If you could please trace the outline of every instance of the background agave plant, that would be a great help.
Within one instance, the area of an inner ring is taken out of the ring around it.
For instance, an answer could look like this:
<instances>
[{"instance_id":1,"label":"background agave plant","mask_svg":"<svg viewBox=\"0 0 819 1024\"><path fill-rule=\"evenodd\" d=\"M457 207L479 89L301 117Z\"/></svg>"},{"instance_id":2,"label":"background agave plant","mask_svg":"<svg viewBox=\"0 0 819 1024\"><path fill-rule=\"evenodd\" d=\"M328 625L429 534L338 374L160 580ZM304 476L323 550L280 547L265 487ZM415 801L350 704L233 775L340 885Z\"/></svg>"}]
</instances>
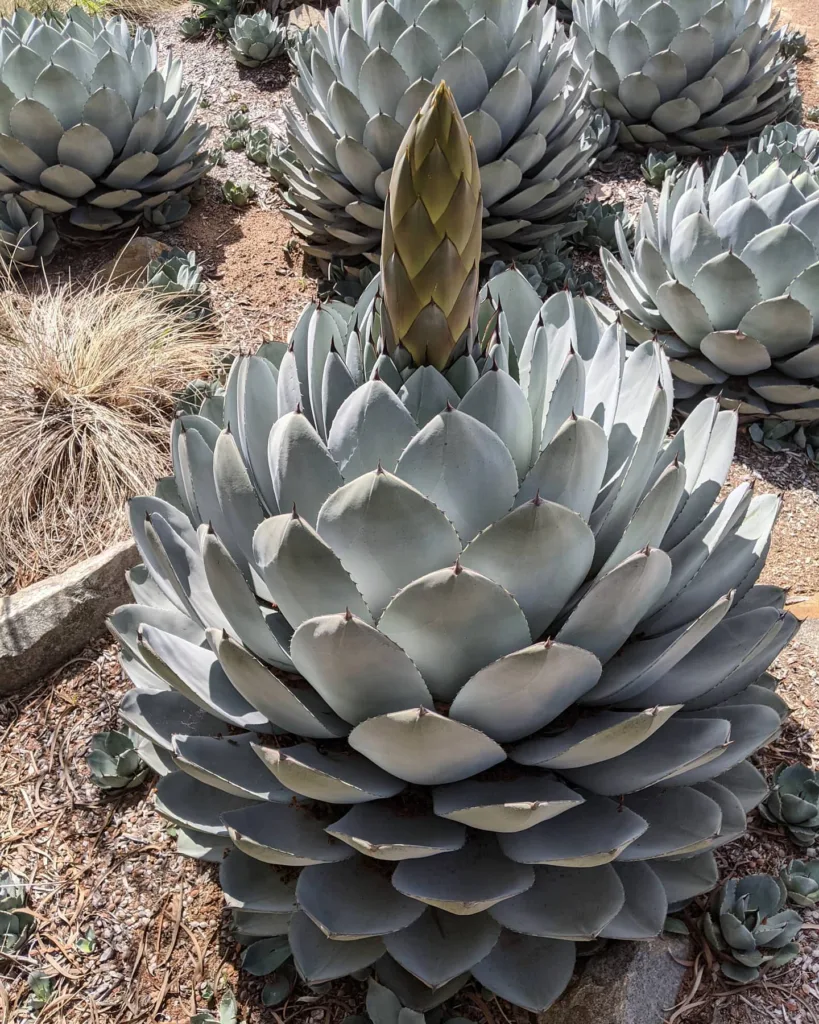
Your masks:
<instances>
[{"instance_id":1,"label":"background agave plant","mask_svg":"<svg viewBox=\"0 0 819 1024\"><path fill-rule=\"evenodd\" d=\"M616 245L615 223L619 222L628 241L633 236L633 226L622 202L612 204L599 202L595 200L579 206L576 210L575 218L585 226L571 237L571 244L596 251L602 246L610 248Z\"/></svg>"},{"instance_id":2,"label":"background agave plant","mask_svg":"<svg viewBox=\"0 0 819 1024\"><path fill-rule=\"evenodd\" d=\"M0 191L15 194L52 215L66 215L73 228L101 232L138 223L147 207L158 206L192 185L209 167L207 154L202 150L209 128L192 121L198 98L191 87L183 87L181 63L169 54L163 69L157 67L157 44L150 29L137 28L133 37L125 20L119 17L104 21L74 6L61 24L51 24L21 9L0 23Z\"/></svg>"},{"instance_id":3,"label":"background agave plant","mask_svg":"<svg viewBox=\"0 0 819 1024\"><path fill-rule=\"evenodd\" d=\"M587 85L572 70L572 45L545 0L528 7L526 0L382 0L378 3L344 0L335 12L328 12L326 30L313 28L294 55L299 77L291 86L295 109L286 110L290 150L270 156L275 176L286 182L287 217L307 240L306 251L320 258L368 256L376 260L391 169L404 132L438 81L448 81L477 148L486 210L482 240L487 256L519 254L536 250L547 236L563 227L582 192L578 181L593 164L597 144L590 128L592 112L586 103ZM607 124L601 121L596 130L607 135Z\"/></svg>"},{"instance_id":4,"label":"background agave plant","mask_svg":"<svg viewBox=\"0 0 819 1024\"><path fill-rule=\"evenodd\" d=\"M771 19L771 0L696 0L578 0L574 0L575 58L581 68L590 67L593 87L590 100L620 122L620 145L636 148L670 149L689 154L743 145L765 125L786 119L799 101L789 62L778 53L783 33Z\"/></svg>"},{"instance_id":5,"label":"background agave plant","mask_svg":"<svg viewBox=\"0 0 819 1024\"><path fill-rule=\"evenodd\" d=\"M658 206L647 200L640 215L632 252L618 231L619 261L605 248L601 254L611 297L623 313L623 324L636 342L658 334L670 358L678 401L698 396L703 389L748 416L781 418L807 424L819 420L819 236L816 218L819 180L806 170L789 176L775 160L756 176L757 154L752 154L740 165L726 152L707 181L701 167L695 166L676 182L665 180Z\"/></svg>"},{"instance_id":6,"label":"background agave plant","mask_svg":"<svg viewBox=\"0 0 819 1024\"><path fill-rule=\"evenodd\" d=\"M679 158L675 152L659 153L650 149L645 161L641 165L641 173L646 183L655 188L660 189L666 177L670 174L674 174L680 166Z\"/></svg>"},{"instance_id":7,"label":"background agave plant","mask_svg":"<svg viewBox=\"0 0 819 1024\"><path fill-rule=\"evenodd\" d=\"M667 911L716 883L714 848L744 832L746 812L766 794L765 782L746 758L780 728L763 671L796 629L779 589L755 586L780 501L741 485L714 506L731 459L737 416L706 400L669 445L670 372L658 344L649 341L625 359L625 333L590 302L561 293L543 304L519 273L490 280L475 312L482 204L476 154L448 91L441 87L414 121L398 156L387 206L381 277L373 280L355 309L335 301L306 308L286 346L271 343L234 363L224 392L172 427L174 475L129 508L143 564L129 574L135 602L111 616L134 689L122 700L122 716L146 741L141 753L160 774L156 807L179 825L180 850L221 862L220 879L240 934L286 934L299 972L313 985L375 964L379 980L421 1013L449 997L471 975L520 1007L543 1009L559 995L573 972L576 940L649 937L661 930Z\"/></svg>"},{"instance_id":8,"label":"background agave plant","mask_svg":"<svg viewBox=\"0 0 819 1024\"><path fill-rule=\"evenodd\" d=\"M819 836L819 773L812 772L808 767L800 764L790 765L781 764L774 774L772 790L760 808L760 812L768 820L783 825L790 838L800 846L809 847L815 845Z\"/></svg>"},{"instance_id":9,"label":"background agave plant","mask_svg":"<svg viewBox=\"0 0 819 1024\"><path fill-rule=\"evenodd\" d=\"M4 264L35 265L45 264L51 259L59 241L53 218L39 208L12 194L7 194L0 199L0 259Z\"/></svg>"},{"instance_id":10,"label":"background agave plant","mask_svg":"<svg viewBox=\"0 0 819 1024\"><path fill-rule=\"evenodd\" d=\"M782 966L799 955L799 945L793 940L802 927L801 916L795 911L785 909L786 891L781 881L769 875L753 875L740 879L731 879L712 895L710 911L702 917L703 933L711 947L721 954L720 967L723 974L731 980L740 983L748 983L757 979L761 968Z\"/></svg>"},{"instance_id":11,"label":"background agave plant","mask_svg":"<svg viewBox=\"0 0 819 1024\"><path fill-rule=\"evenodd\" d=\"M36 924L35 916L24 909L26 895L25 880L10 870L2 870L0 874L0 953L5 952L12 953L21 949L32 933Z\"/></svg>"},{"instance_id":12,"label":"background agave plant","mask_svg":"<svg viewBox=\"0 0 819 1024\"><path fill-rule=\"evenodd\" d=\"M773 162L778 162L783 171L789 174L798 173L804 170L806 166L813 172L819 167L819 130L808 128L802 128L787 122L763 128L759 139L749 144L746 165L749 169L753 163L753 177L760 173ZM755 158L750 154L756 154Z\"/></svg>"},{"instance_id":13,"label":"background agave plant","mask_svg":"<svg viewBox=\"0 0 819 1024\"><path fill-rule=\"evenodd\" d=\"M810 908L819 903L819 860L807 861L793 860L780 871L780 878L786 889L790 900L797 905Z\"/></svg>"},{"instance_id":14,"label":"background agave plant","mask_svg":"<svg viewBox=\"0 0 819 1024\"><path fill-rule=\"evenodd\" d=\"M86 759L90 770L92 782L102 789L121 791L132 789L141 784L146 777L149 769L142 761L128 732L111 731L98 733L93 736Z\"/></svg>"},{"instance_id":15,"label":"background agave plant","mask_svg":"<svg viewBox=\"0 0 819 1024\"><path fill-rule=\"evenodd\" d=\"M254 68L284 53L287 39L287 28L278 18L272 18L268 11L264 10L251 15L237 15L229 33L230 37L230 50L235 60L243 66Z\"/></svg>"}]
</instances>

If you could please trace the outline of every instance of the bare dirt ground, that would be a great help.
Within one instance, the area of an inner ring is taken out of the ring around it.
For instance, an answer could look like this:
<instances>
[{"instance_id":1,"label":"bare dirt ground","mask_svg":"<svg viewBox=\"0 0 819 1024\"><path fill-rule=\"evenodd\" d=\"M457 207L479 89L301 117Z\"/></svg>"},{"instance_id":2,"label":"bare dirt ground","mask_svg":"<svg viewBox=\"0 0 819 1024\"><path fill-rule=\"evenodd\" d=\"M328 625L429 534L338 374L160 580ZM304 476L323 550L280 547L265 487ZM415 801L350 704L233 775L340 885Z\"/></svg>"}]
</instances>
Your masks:
<instances>
[{"instance_id":1,"label":"bare dirt ground","mask_svg":"<svg viewBox=\"0 0 819 1024\"><path fill-rule=\"evenodd\" d=\"M215 867L179 857L170 825L153 810L151 780L124 796L107 798L90 784L84 757L91 733L117 725L116 703L128 687L117 666L115 648L103 642L36 687L0 704L0 864L28 877L30 902L39 924L25 954L0 956L0 1022L32 1020L26 1008L29 971L41 969L54 979L54 995L37 1020L70 1024L133 1024L158 1021L186 1024L193 1011L204 1009L211 989L220 997L226 984L237 992L240 1019L248 1024L338 1024L347 1014L363 1012L363 986L348 981L318 995L298 985L285 1003L267 1009L260 1004L261 981L238 974L239 951L230 934ZM317 270L285 245L292 236L267 173L239 153L226 153L226 167L215 167L204 197L180 229L160 236L167 243L195 249L208 279L212 303L227 346L251 347L269 336L283 341L305 302L315 295ZM773 667L794 716L780 739L760 755L760 765L769 775L780 761L798 759L819 767L819 474L793 453L774 454L754 446L742 432L730 483L753 477L759 490L783 492L783 503L763 581L789 588L792 611L809 621ZM759 984L737 992L718 978L705 952L696 946L681 1006L667 1010L668 1024L819 1024L819 912L807 912L803 957ZM201 83L207 100L199 115L214 127L211 146L222 141L226 114L244 102L253 121L281 134L289 68L285 58L253 71L237 68L216 39L182 41L175 29L184 7L159 19L158 38L181 56L188 79ZM722 851L723 876L777 868L800 852L754 814L748 835ZM610 201L622 200L635 213L646 193L635 158L622 155L590 181L593 196ZM448 1011L487 1024L516 1024L535 1019L470 989ZM68 249L48 271L82 279L99 271L123 244L123 238L87 249ZM787 0L787 18L819 41L818 0ZM807 107L819 104L819 48L813 41L809 57L798 66ZM259 195L253 206L236 211L221 199L222 181L251 181ZM94 950L83 953L77 943L92 928Z\"/></svg>"}]
</instances>

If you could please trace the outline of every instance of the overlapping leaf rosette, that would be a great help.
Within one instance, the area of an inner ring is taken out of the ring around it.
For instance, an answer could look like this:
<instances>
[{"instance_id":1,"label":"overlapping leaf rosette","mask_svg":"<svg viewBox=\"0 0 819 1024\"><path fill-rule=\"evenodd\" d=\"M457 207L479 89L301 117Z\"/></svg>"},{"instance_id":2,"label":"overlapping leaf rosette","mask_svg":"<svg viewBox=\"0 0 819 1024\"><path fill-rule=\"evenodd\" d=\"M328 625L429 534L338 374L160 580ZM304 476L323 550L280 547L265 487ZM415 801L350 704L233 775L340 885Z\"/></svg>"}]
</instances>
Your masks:
<instances>
[{"instance_id":1,"label":"overlapping leaf rosette","mask_svg":"<svg viewBox=\"0 0 819 1024\"><path fill-rule=\"evenodd\" d=\"M63 20L49 15L41 19L21 8L0 21L0 193L12 193L53 215L66 215L73 228L101 232L135 224L148 208L158 207L193 184L210 167L203 145L210 129L192 120L199 97L191 85L183 86L181 62L169 53L162 69L158 65L157 44L151 29L137 28L133 36L124 17L103 20L74 6Z\"/></svg>"},{"instance_id":2,"label":"overlapping leaf rosette","mask_svg":"<svg viewBox=\"0 0 819 1024\"><path fill-rule=\"evenodd\" d=\"M726 152L706 180L702 168L696 165L677 181L665 180L658 206L650 199L643 205L631 251L621 232L618 236L619 262L608 250L601 250L609 291L632 338L638 342L657 334L670 358L677 398L685 409L694 408L691 399L706 394L750 417L775 417L806 424L819 420L819 178L804 165L788 174L779 161L753 151L740 165Z\"/></svg>"},{"instance_id":3,"label":"overlapping leaf rosette","mask_svg":"<svg viewBox=\"0 0 819 1024\"><path fill-rule=\"evenodd\" d=\"M271 169L285 187L286 215L307 241L306 251L322 259L368 256L377 262L385 203L392 166L406 129L437 83L447 80L475 144L481 171L485 209L483 241L487 256L533 253L547 237L572 222L571 211L583 193L579 181L591 168L599 144L605 145L610 129L609 120L592 122L593 111L586 102L589 79L573 70L573 46L546 0L529 5L525 0L343 0L336 10L326 12L326 27L313 27L293 53L299 77L291 86L295 109L286 109L290 150L270 155Z\"/></svg>"},{"instance_id":4,"label":"overlapping leaf rosette","mask_svg":"<svg viewBox=\"0 0 819 1024\"><path fill-rule=\"evenodd\" d=\"M624 332L586 301L561 292L544 303L515 270L492 279L476 306L481 214L480 181L474 150L448 91L440 87L413 123L397 162L387 209L383 269L354 308L336 302L306 307L287 346L272 344L234 363L224 392L172 428L174 475L129 508L143 564L129 574L135 602L111 616L134 688L122 701L122 717L144 738L139 750L160 772L156 807L178 825L181 850L221 861L220 879L241 937L287 933L299 973L313 985L371 966L406 1006L430 1009L473 978L511 1002L536 1011L549 1005L569 983L577 944L597 938L648 938L660 932L667 910L710 888L718 878L712 850L744 832L746 813L767 793L764 781L746 758L779 730L779 704L765 670L795 630L781 590L757 585L780 500L742 485L717 501L732 455L737 415L706 400L667 444L672 378L659 344L647 341L626 359ZM420 247L415 224L424 215L437 227L437 247ZM455 178L421 173L432 154Z\"/></svg>"},{"instance_id":5,"label":"overlapping leaf rosette","mask_svg":"<svg viewBox=\"0 0 819 1024\"><path fill-rule=\"evenodd\" d=\"M689 154L744 145L766 125L786 119L799 105L792 60L786 60L778 53L783 32L771 18L772 0L574 0L575 58L582 69L590 68L592 82L591 101L620 122L620 144L634 149L667 149Z\"/></svg>"}]
</instances>

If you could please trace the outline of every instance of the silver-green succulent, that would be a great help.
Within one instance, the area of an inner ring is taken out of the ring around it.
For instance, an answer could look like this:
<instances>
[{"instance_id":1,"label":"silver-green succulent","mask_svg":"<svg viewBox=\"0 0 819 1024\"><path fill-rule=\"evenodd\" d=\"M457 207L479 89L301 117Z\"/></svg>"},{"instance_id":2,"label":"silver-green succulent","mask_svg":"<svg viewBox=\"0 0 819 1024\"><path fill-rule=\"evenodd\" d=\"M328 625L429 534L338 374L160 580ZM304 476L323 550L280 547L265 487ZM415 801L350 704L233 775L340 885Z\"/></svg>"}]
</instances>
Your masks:
<instances>
[{"instance_id":1,"label":"silver-green succulent","mask_svg":"<svg viewBox=\"0 0 819 1024\"><path fill-rule=\"evenodd\" d=\"M658 335L671 361L676 397L688 409L703 390L746 416L781 418L805 424L819 420L819 179L807 170L789 175L775 160L756 176L757 154L750 154L741 165L727 152L707 179L698 164L674 182L665 180L658 206L649 199L641 211L632 252L623 237L618 237L619 261L605 248L601 254L611 297L621 310L625 327L635 342Z\"/></svg>"},{"instance_id":2,"label":"silver-green succulent","mask_svg":"<svg viewBox=\"0 0 819 1024\"><path fill-rule=\"evenodd\" d=\"M749 144L746 165L750 168L753 162L754 176L766 169L769 164L777 161L782 169L788 174L799 173L807 168L815 172L819 167L819 131L811 128L801 128L788 122L783 122L763 129L758 140Z\"/></svg>"},{"instance_id":3,"label":"silver-green succulent","mask_svg":"<svg viewBox=\"0 0 819 1024\"><path fill-rule=\"evenodd\" d=\"M797 911L785 909L787 893L783 882L769 875L751 875L740 879L731 879L713 894L709 911L702 917L702 931L708 943L719 955L721 972L733 982L748 983L757 979L763 970L784 965L799 955L800 947L794 940L803 924Z\"/></svg>"},{"instance_id":4,"label":"silver-green succulent","mask_svg":"<svg viewBox=\"0 0 819 1024\"><path fill-rule=\"evenodd\" d=\"M641 172L645 181L654 188L661 189L666 176L676 174L680 166L680 160L675 152L658 152L650 149L645 160L641 165Z\"/></svg>"},{"instance_id":5,"label":"silver-green succulent","mask_svg":"<svg viewBox=\"0 0 819 1024\"><path fill-rule=\"evenodd\" d=\"M199 8L199 17L207 27L212 27L225 36L234 24L237 17L248 5L244 0L193 0L194 7Z\"/></svg>"},{"instance_id":6,"label":"silver-green succulent","mask_svg":"<svg viewBox=\"0 0 819 1024\"><path fill-rule=\"evenodd\" d=\"M146 208L144 212L144 218L147 225L154 229L165 230L177 227L187 216L191 208L191 202L183 196L174 196L159 206Z\"/></svg>"},{"instance_id":7,"label":"silver-green succulent","mask_svg":"<svg viewBox=\"0 0 819 1024\"><path fill-rule=\"evenodd\" d=\"M786 889L789 899L796 905L810 908L819 903L819 860L806 861L798 860L793 860L780 871L780 878Z\"/></svg>"},{"instance_id":8,"label":"silver-green succulent","mask_svg":"<svg viewBox=\"0 0 819 1024\"><path fill-rule=\"evenodd\" d=\"M121 791L132 789L143 783L149 770L148 766L143 762L134 746L133 738L126 732L111 731L98 733L91 738L90 747L86 757L90 772L91 781L101 789Z\"/></svg>"},{"instance_id":9,"label":"silver-green succulent","mask_svg":"<svg viewBox=\"0 0 819 1024\"><path fill-rule=\"evenodd\" d=\"M245 137L245 155L253 162L262 165L266 165L269 157L271 136L269 130L263 127L261 127L247 133Z\"/></svg>"},{"instance_id":10,"label":"silver-green succulent","mask_svg":"<svg viewBox=\"0 0 819 1024\"><path fill-rule=\"evenodd\" d=\"M252 184L245 182L235 182L229 179L222 186L222 193L225 200L231 205L237 208L242 208L250 204L256 195L256 191Z\"/></svg>"},{"instance_id":11,"label":"silver-green succulent","mask_svg":"<svg viewBox=\"0 0 819 1024\"><path fill-rule=\"evenodd\" d=\"M24 905L26 900L26 880L9 869L5 869L0 872L0 911L9 912L18 909Z\"/></svg>"},{"instance_id":12,"label":"silver-green succulent","mask_svg":"<svg viewBox=\"0 0 819 1024\"><path fill-rule=\"evenodd\" d=\"M406 128L437 83L444 79L453 92L479 155L485 210L483 241L486 256L509 258L536 251L548 235L563 228L582 193L580 181L594 162L598 141L591 127L592 111L586 102L587 82L572 67L572 44L545 0L529 5L526 0L343 0L338 9L327 12L326 28L314 28L294 56L299 78L290 86L296 109L286 109L290 151L271 155L273 174L285 183L286 215L307 241L306 251L320 258L368 256L377 261L385 198L396 153ZM607 135L608 120L596 123L595 131Z\"/></svg>"},{"instance_id":13,"label":"silver-green succulent","mask_svg":"<svg viewBox=\"0 0 819 1024\"><path fill-rule=\"evenodd\" d=\"M345 1018L341 1024L426 1024L425 1015L402 1006L400 1001L394 992L378 983L375 979L369 977L366 1001L367 1016L354 1016ZM452 1017L441 1024L468 1024L467 1019L460 1017Z\"/></svg>"},{"instance_id":14,"label":"silver-green succulent","mask_svg":"<svg viewBox=\"0 0 819 1024\"><path fill-rule=\"evenodd\" d=\"M277 18L272 18L268 11L263 10L254 14L237 16L230 30L230 50L235 60L243 66L254 68L284 53L287 39L287 27Z\"/></svg>"},{"instance_id":15,"label":"silver-green succulent","mask_svg":"<svg viewBox=\"0 0 819 1024\"><path fill-rule=\"evenodd\" d=\"M242 130L237 132L232 132L223 138L223 148L227 151L244 151L247 141L247 133Z\"/></svg>"},{"instance_id":16,"label":"silver-green succulent","mask_svg":"<svg viewBox=\"0 0 819 1024\"><path fill-rule=\"evenodd\" d=\"M800 764L787 765L782 763L775 771L771 792L760 807L761 814L768 820L782 825L789 836L796 844L805 847L815 846L819 840L819 773L811 771L807 766Z\"/></svg>"},{"instance_id":17,"label":"silver-green succulent","mask_svg":"<svg viewBox=\"0 0 819 1024\"><path fill-rule=\"evenodd\" d=\"M633 224L622 202L603 203L596 200L576 207L575 218L585 226L571 236L571 245L598 251L601 246L609 248L616 246L615 224L619 221L628 242L633 234Z\"/></svg>"},{"instance_id":18,"label":"silver-green succulent","mask_svg":"<svg viewBox=\"0 0 819 1024\"><path fill-rule=\"evenodd\" d=\"M201 298L206 293L206 287L202 279L202 270L197 264L195 251L186 252L178 248L172 248L149 263L146 274L147 285L168 296L178 298L182 304L188 304Z\"/></svg>"},{"instance_id":19,"label":"silver-green succulent","mask_svg":"<svg viewBox=\"0 0 819 1024\"><path fill-rule=\"evenodd\" d=\"M587 0L574 0L575 59L582 69L590 68L592 84L591 101L620 122L620 143L626 147L668 149L687 154L744 146L764 125L786 119L799 100L788 61L778 53L784 32L771 19L771 0Z\"/></svg>"},{"instance_id":20,"label":"silver-green succulent","mask_svg":"<svg viewBox=\"0 0 819 1024\"><path fill-rule=\"evenodd\" d=\"M182 19L179 26L180 34L185 38L191 39L196 38L202 35L206 28L206 23L200 16L189 16Z\"/></svg>"},{"instance_id":21,"label":"silver-green succulent","mask_svg":"<svg viewBox=\"0 0 819 1024\"><path fill-rule=\"evenodd\" d=\"M42 208L34 206L21 197L11 194L6 194L0 198L0 262L5 264L37 266L49 262L60 240L52 217L44 212Z\"/></svg>"},{"instance_id":22,"label":"silver-green succulent","mask_svg":"<svg viewBox=\"0 0 819 1024\"><path fill-rule=\"evenodd\" d=\"M251 126L251 120L247 108L237 107L226 115L224 123L229 132L235 133L249 130Z\"/></svg>"},{"instance_id":23,"label":"silver-green succulent","mask_svg":"<svg viewBox=\"0 0 819 1024\"><path fill-rule=\"evenodd\" d=\"M647 939L661 931L669 908L711 888L718 878L714 849L744 833L747 813L768 790L747 758L781 728L765 670L797 629L779 588L756 586L781 500L741 484L718 499L731 463L738 415L706 399L670 442L671 374L659 343L646 341L627 357L625 335L610 310L564 291L543 302L519 272L507 271L478 291L482 202L477 157L448 88L440 86L414 121L401 148L386 208L382 274L371 281L354 308L336 301L309 304L285 345L271 342L233 362L225 388L171 428L172 476L158 482L156 495L131 500L128 513L143 563L128 575L135 599L110 617L133 688L120 705L124 720L145 738L141 755L160 773L156 808L177 825L181 851L220 862L220 880L240 935L287 936L297 970L312 986L367 968L407 1006L424 1013L456 992L469 978L529 1011L549 1007L573 975L575 944L598 939Z\"/></svg>"},{"instance_id":24,"label":"silver-green succulent","mask_svg":"<svg viewBox=\"0 0 819 1024\"><path fill-rule=\"evenodd\" d=\"M793 58L799 60L806 56L809 46L809 41L806 33L799 30L786 28L782 35L780 43L780 52L784 57Z\"/></svg>"},{"instance_id":25,"label":"silver-green succulent","mask_svg":"<svg viewBox=\"0 0 819 1024\"><path fill-rule=\"evenodd\" d=\"M65 215L73 229L99 232L137 224L148 207L158 206L191 186L209 167L203 147L210 129L192 120L199 97L191 86L183 86L181 62L169 54L162 68L158 66L156 41L150 29L137 28L133 36L122 16L105 21L74 6L62 24L50 23L20 8L9 18L0 20L0 193L14 193L51 215Z\"/></svg>"},{"instance_id":26,"label":"silver-green succulent","mask_svg":"<svg viewBox=\"0 0 819 1024\"><path fill-rule=\"evenodd\" d=\"M8 869L0 871L0 953L5 952L12 953L21 950L35 928L36 922L35 916L24 908L26 897L26 881Z\"/></svg>"},{"instance_id":27,"label":"silver-green succulent","mask_svg":"<svg viewBox=\"0 0 819 1024\"><path fill-rule=\"evenodd\" d=\"M560 238L550 238L539 251L523 260L517 260L510 264L500 260L494 262L489 269L489 278L495 277L512 267L518 270L542 299L562 290L566 290L575 295L586 295L597 298L602 294L603 286L590 272L577 270L572 260L570 247Z\"/></svg>"}]
</instances>

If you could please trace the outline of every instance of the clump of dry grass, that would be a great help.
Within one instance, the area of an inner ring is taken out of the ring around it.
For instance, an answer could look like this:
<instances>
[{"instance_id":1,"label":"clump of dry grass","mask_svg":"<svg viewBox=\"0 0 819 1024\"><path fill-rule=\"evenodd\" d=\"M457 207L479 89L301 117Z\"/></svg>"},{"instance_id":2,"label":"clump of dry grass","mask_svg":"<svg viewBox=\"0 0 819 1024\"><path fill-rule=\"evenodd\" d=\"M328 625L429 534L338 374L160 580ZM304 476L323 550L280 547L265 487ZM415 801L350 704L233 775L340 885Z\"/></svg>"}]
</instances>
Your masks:
<instances>
[{"instance_id":1,"label":"clump of dry grass","mask_svg":"<svg viewBox=\"0 0 819 1024\"><path fill-rule=\"evenodd\" d=\"M81 287L66 285L29 292L14 287L10 278L0 296L0 562L7 576L12 573L17 586L61 570L128 534L122 506L135 493L152 493L155 480L169 470L169 430L174 394L193 378L205 376L214 356L213 339L207 328L186 319L155 292L143 287L115 288L103 279Z\"/></svg>"}]
</instances>

